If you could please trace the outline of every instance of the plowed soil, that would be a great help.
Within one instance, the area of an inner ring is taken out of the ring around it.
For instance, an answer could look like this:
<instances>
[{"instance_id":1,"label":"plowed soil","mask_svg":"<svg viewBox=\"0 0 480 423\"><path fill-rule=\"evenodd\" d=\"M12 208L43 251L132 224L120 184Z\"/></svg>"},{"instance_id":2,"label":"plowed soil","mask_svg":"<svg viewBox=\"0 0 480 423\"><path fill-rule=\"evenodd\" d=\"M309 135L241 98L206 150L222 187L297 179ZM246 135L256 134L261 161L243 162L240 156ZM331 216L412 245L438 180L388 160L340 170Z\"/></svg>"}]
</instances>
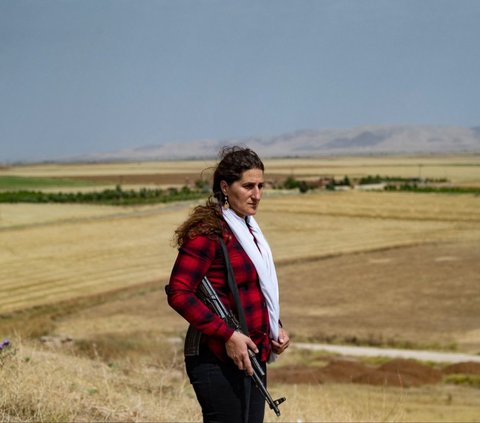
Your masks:
<instances>
[{"instance_id":1,"label":"plowed soil","mask_svg":"<svg viewBox=\"0 0 480 423\"><path fill-rule=\"evenodd\" d=\"M454 350L476 354L480 352L480 298L478 288L480 269L480 251L477 243L459 243L430 244L340 256L308 262L280 265L278 269L282 304L282 319L292 335L302 340L309 339L323 343L438 350Z\"/></svg>"},{"instance_id":2,"label":"plowed soil","mask_svg":"<svg viewBox=\"0 0 480 423\"><path fill-rule=\"evenodd\" d=\"M446 367L442 370L436 369L424 364L419 363L414 360L396 359L387 362L379 366L370 366L358 361L341 359L332 359L325 367L310 367L294 366L274 367L269 370L269 381L276 383L299 384L349 383L397 387L416 387L426 385L436 384L442 381L444 375L455 374L478 375L480 371L480 363L460 363Z\"/></svg>"},{"instance_id":3,"label":"plowed soil","mask_svg":"<svg viewBox=\"0 0 480 423\"><path fill-rule=\"evenodd\" d=\"M193 185L201 176L198 171L193 172L173 173L165 173L123 174L94 175L76 176L69 176L68 179L75 180L85 181L102 184L117 184L121 185L128 184L144 184L167 185ZM285 179L284 175L270 173L266 175L266 180L271 183L277 183Z\"/></svg>"}]
</instances>

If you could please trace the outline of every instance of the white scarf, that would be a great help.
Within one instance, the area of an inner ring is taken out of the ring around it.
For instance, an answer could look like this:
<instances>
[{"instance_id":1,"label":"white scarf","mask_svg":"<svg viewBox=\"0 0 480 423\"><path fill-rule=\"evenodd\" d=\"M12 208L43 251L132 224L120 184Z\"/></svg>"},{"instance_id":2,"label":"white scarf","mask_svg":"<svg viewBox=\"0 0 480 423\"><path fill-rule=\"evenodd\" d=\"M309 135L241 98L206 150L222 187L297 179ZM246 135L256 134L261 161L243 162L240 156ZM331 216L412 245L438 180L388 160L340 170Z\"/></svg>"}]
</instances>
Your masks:
<instances>
[{"instance_id":1,"label":"white scarf","mask_svg":"<svg viewBox=\"0 0 480 423\"><path fill-rule=\"evenodd\" d=\"M251 216L247 216L246 219L239 216L231 209L222 208L224 218L237 239L255 266L259 279L262 292L265 298L268 310L271 339L278 340L279 334L279 315L280 315L278 282L274 263L270 247L255 219ZM274 354L271 354L270 360L275 360Z\"/></svg>"}]
</instances>

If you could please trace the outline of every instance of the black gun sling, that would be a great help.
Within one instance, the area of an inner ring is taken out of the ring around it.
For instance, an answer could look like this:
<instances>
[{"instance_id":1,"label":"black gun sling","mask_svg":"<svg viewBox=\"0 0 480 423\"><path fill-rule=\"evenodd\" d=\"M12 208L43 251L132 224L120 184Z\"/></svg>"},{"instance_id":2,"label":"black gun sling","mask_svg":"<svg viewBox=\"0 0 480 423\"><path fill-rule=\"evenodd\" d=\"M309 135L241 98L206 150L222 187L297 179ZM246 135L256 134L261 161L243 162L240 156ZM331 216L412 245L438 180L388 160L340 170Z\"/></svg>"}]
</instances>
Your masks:
<instances>
[{"instance_id":1,"label":"black gun sling","mask_svg":"<svg viewBox=\"0 0 480 423\"><path fill-rule=\"evenodd\" d=\"M242 333L248 336L248 330L242 305L240 299L237 285L235 281L233 270L225 243L222 237L219 237L219 242L224 256L226 268L226 272L228 285L233 295L238 315L239 323L241 327ZM184 356L198 356L199 354L201 337L202 335L200 331L191 325L190 325L187 331L184 347Z\"/></svg>"}]
</instances>

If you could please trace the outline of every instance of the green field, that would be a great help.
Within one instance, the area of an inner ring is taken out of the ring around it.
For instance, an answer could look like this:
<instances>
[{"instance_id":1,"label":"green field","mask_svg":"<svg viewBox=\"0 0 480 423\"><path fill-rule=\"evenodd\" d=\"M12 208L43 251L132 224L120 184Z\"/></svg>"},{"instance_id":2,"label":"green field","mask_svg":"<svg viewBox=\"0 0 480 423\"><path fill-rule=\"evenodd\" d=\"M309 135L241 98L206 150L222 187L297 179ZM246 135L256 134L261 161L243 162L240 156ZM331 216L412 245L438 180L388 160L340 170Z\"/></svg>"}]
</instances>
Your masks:
<instances>
[{"instance_id":1,"label":"green field","mask_svg":"<svg viewBox=\"0 0 480 423\"><path fill-rule=\"evenodd\" d=\"M8 191L32 189L59 188L65 188L89 186L95 185L91 182L85 182L72 179L64 178L33 177L29 176L0 175L0 190Z\"/></svg>"}]
</instances>

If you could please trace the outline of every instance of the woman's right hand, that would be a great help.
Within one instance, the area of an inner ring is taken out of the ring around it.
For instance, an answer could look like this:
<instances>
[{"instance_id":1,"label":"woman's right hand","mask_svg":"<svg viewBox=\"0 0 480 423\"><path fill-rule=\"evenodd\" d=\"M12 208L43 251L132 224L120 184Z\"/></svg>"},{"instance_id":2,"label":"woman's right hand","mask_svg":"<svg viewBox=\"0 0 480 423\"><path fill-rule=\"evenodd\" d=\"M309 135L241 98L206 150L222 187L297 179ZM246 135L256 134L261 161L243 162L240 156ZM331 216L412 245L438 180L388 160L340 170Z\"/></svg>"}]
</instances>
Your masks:
<instances>
[{"instance_id":1,"label":"woman's right hand","mask_svg":"<svg viewBox=\"0 0 480 423\"><path fill-rule=\"evenodd\" d=\"M231 358L240 370L245 370L249 376L253 375L253 368L249 357L248 348L249 348L256 353L258 353L258 349L254 342L247 336L240 332L235 331L225 344L226 348L227 355Z\"/></svg>"}]
</instances>

